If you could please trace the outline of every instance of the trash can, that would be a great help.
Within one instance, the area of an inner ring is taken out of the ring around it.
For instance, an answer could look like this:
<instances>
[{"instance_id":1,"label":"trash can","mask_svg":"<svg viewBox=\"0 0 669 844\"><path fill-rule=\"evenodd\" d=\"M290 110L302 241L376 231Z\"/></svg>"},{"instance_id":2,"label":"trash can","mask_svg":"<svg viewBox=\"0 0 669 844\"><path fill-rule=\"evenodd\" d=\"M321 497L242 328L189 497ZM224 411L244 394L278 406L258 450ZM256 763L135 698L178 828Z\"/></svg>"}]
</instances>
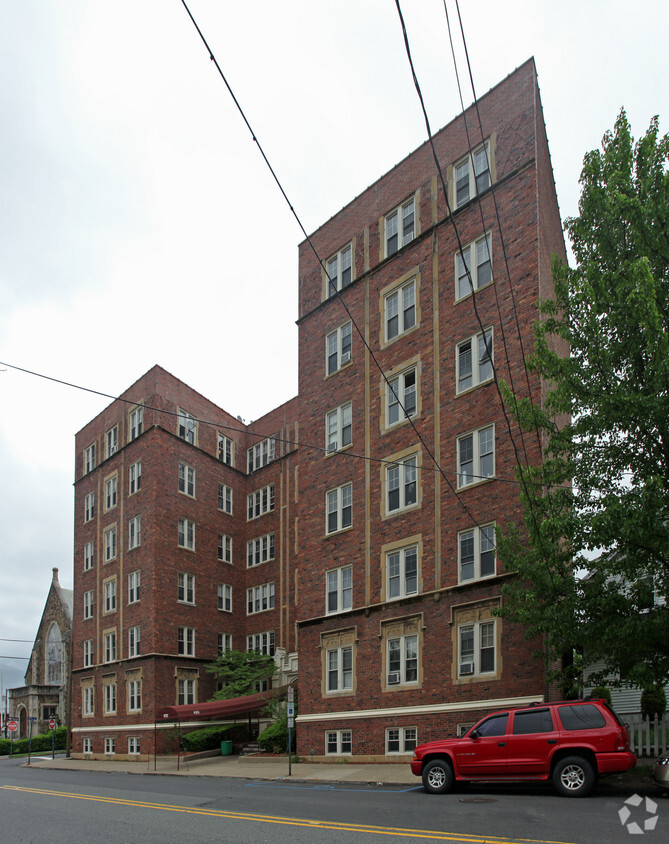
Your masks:
<instances>
[{"instance_id":1,"label":"trash can","mask_svg":"<svg viewBox=\"0 0 669 844\"><path fill-rule=\"evenodd\" d=\"M223 756L232 755L233 749L233 744L232 740L221 741L221 755Z\"/></svg>"}]
</instances>

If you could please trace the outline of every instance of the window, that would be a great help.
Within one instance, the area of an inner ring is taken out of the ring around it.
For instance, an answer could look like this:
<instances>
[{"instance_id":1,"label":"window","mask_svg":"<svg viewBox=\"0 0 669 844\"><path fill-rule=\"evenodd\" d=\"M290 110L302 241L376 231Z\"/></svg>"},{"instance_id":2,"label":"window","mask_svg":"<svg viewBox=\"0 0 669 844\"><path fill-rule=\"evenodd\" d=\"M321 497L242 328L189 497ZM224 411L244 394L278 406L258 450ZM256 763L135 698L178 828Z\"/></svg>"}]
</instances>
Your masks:
<instances>
[{"instance_id":1,"label":"window","mask_svg":"<svg viewBox=\"0 0 669 844\"><path fill-rule=\"evenodd\" d=\"M92 754L92 738L84 738L82 744L82 752L85 754Z\"/></svg>"},{"instance_id":2,"label":"window","mask_svg":"<svg viewBox=\"0 0 669 844\"><path fill-rule=\"evenodd\" d=\"M461 252L456 252L456 299L461 299L469 295L473 290L477 290L489 284L492 280L491 245L491 239L488 234L462 248Z\"/></svg>"},{"instance_id":3,"label":"window","mask_svg":"<svg viewBox=\"0 0 669 844\"><path fill-rule=\"evenodd\" d=\"M458 438L458 486L463 487L494 476L495 469L494 452L494 426L489 426Z\"/></svg>"},{"instance_id":4,"label":"window","mask_svg":"<svg viewBox=\"0 0 669 844\"><path fill-rule=\"evenodd\" d=\"M178 692L177 693L177 699L178 705L186 705L195 703L195 681L191 679L179 679L177 685Z\"/></svg>"},{"instance_id":5,"label":"window","mask_svg":"<svg viewBox=\"0 0 669 844\"><path fill-rule=\"evenodd\" d=\"M140 626L133 626L128 629L128 657L136 657L140 655Z\"/></svg>"},{"instance_id":6,"label":"window","mask_svg":"<svg viewBox=\"0 0 669 844\"><path fill-rule=\"evenodd\" d=\"M458 394L489 380L493 377L493 339L492 330L490 329L476 335L459 344L456 349L457 387Z\"/></svg>"},{"instance_id":7,"label":"window","mask_svg":"<svg viewBox=\"0 0 669 844\"><path fill-rule=\"evenodd\" d=\"M104 555L105 562L108 562L115 558L117 553L117 530L115 525L106 529L104 533Z\"/></svg>"},{"instance_id":8,"label":"window","mask_svg":"<svg viewBox=\"0 0 669 844\"><path fill-rule=\"evenodd\" d=\"M83 597L83 615L84 619L92 618L94 610L94 594L93 590L84 592Z\"/></svg>"},{"instance_id":9,"label":"window","mask_svg":"<svg viewBox=\"0 0 669 844\"><path fill-rule=\"evenodd\" d=\"M219 433L217 435L217 456L219 461L231 466L233 465L233 441L227 437Z\"/></svg>"},{"instance_id":10,"label":"window","mask_svg":"<svg viewBox=\"0 0 669 844\"><path fill-rule=\"evenodd\" d=\"M326 414L326 452L328 453L345 447L351 444L352 440L352 403L348 402Z\"/></svg>"},{"instance_id":11,"label":"window","mask_svg":"<svg viewBox=\"0 0 669 844\"><path fill-rule=\"evenodd\" d=\"M116 660L116 633L114 632L104 633L104 661L108 663Z\"/></svg>"},{"instance_id":12,"label":"window","mask_svg":"<svg viewBox=\"0 0 669 844\"><path fill-rule=\"evenodd\" d=\"M232 514L233 510L233 492L231 487L218 483L218 509L228 514Z\"/></svg>"},{"instance_id":13,"label":"window","mask_svg":"<svg viewBox=\"0 0 669 844\"><path fill-rule=\"evenodd\" d=\"M94 715L94 686L88 685L83 687L83 714L89 716Z\"/></svg>"},{"instance_id":14,"label":"window","mask_svg":"<svg viewBox=\"0 0 669 844\"><path fill-rule=\"evenodd\" d=\"M519 712L515 712L513 726L513 735L537 734L538 733L551 732L554 728L550 709L535 709Z\"/></svg>"},{"instance_id":15,"label":"window","mask_svg":"<svg viewBox=\"0 0 669 844\"><path fill-rule=\"evenodd\" d=\"M104 684L104 697L105 703L104 710L105 714L116 714L116 682L108 682Z\"/></svg>"},{"instance_id":16,"label":"window","mask_svg":"<svg viewBox=\"0 0 669 844\"><path fill-rule=\"evenodd\" d=\"M137 711L141 710L141 680L138 679L128 680L127 687L127 705L128 711ZM140 752L138 747L136 752Z\"/></svg>"},{"instance_id":17,"label":"window","mask_svg":"<svg viewBox=\"0 0 669 844\"><path fill-rule=\"evenodd\" d=\"M247 495L247 520L251 520L261 515L274 509L274 484L271 484Z\"/></svg>"},{"instance_id":18,"label":"window","mask_svg":"<svg viewBox=\"0 0 669 844\"><path fill-rule=\"evenodd\" d=\"M84 667L91 667L93 664L93 640L89 639L83 641L83 663Z\"/></svg>"},{"instance_id":19,"label":"window","mask_svg":"<svg viewBox=\"0 0 669 844\"><path fill-rule=\"evenodd\" d=\"M275 584L272 582L253 587L247 589L247 615L253 614L275 608Z\"/></svg>"},{"instance_id":20,"label":"window","mask_svg":"<svg viewBox=\"0 0 669 844\"><path fill-rule=\"evenodd\" d=\"M140 755L140 737L128 737L128 755Z\"/></svg>"},{"instance_id":21,"label":"window","mask_svg":"<svg viewBox=\"0 0 669 844\"><path fill-rule=\"evenodd\" d=\"M137 547L141 544L141 516L137 516L129 520L128 525L128 549L131 550Z\"/></svg>"},{"instance_id":22,"label":"window","mask_svg":"<svg viewBox=\"0 0 669 844\"><path fill-rule=\"evenodd\" d=\"M178 436L190 444L197 445L197 422L196 418L192 416L184 410L178 410Z\"/></svg>"},{"instance_id":23,"label":"window","mask_svg":"<svg viewBox=\"0 0 669 844\"><path fill-rule=\"evenodd\" d=\"M493 576L496 572L495 531L494 525L491 524L461 532L459 536L459 578L461 582Z\"/></svg>"},{"instance_id":24,"label":"window","mask_svg":"<svg viewBox=\"0 0 669 844\"><path fill-rule=\"evenodd\" d=\"M349 483L331 490L326 493L326 534L331 534L349 527L352 525L352 484Z\"/></svg>"},{"instance_id":25,"label":"window","mask_svg":"<svg viewBox=\"0 0 669 844\"><path fill-rule=\"evenodd\" d=\"M275 635L273 631L255 634L247 636L247 651L250 652L254 651L261 654L266 655L273 656L275 652Z\"/></svg>"},{"instance_id":26,"label":"window","mask_svg":"<svg viewBox=\"0 0 669 844\"><path fill-rule=\"evenodd\" d=\"M195 469L192 467L182 463L179 463L178 468L178 488L179 492L191 497L195 497Z\"/></svg>"},{"instance_id":27,"label":"window","mask_svg":"<svg viewBox=\"0 0 669 844\"><path fill-rule=\"evenodd\" d=\"M386 384L386 422L387 428L403 420L416 414L417 383L416 368L415 365L396 376L389 378Z\"/></svg>"},{"instance_id":28,"label":"window","mask_svg":"<svg viewBox=\"0 0 669 844\"><path fill-rule=\"evenodd\" d=\"M326 264L328 284L325 298L329 298L335 295L337 291L341 290L350 284L352 280L352 244L349 244L328 260Z\"/></svg>"},{"instance_id":29,"label":"window","mask_svg":"<svg viewBox=\"0 0 669 844\"><path fill-rule=\"evenodd\" d=\"M140 460L130 465L129 470L129 494L131 495L137 492L141 489L141 475L142 465Z\"/></svg>"},{"instance_id":30,"label":"window","mask_svg":"<svg viewBox=\"0 0 669 844\"><path fill-rule=\"evenodd\" d=\"M338 692L352 690L353 686L353 650L352 646L347 646L328 650L326 654L327 668L327 692Z\"/></svg>"},{"instance_id":31,"label":"window","mask_svg":"<svg viewBox=\"0 0 669 844\"><path fill-rule=\"evenodd\" d=\"M128 604L137 603L140 599L141 575L141 571L137 570L128 574Z\"/></svg>"},{"instance_id":32,"label":"window","mask_svg":"<svg viewBox=\"0 0 669 844\"><path fill-rule=\"evenodd\" d=\"M413 197L385 216L385 239L386 249L385 256L389 257L414 238L415 234L415 199Z\"/></svg>"},{"instance_id":33,"label":"window","mask_svg":"<svg viewBox=\"0 0 669 844\"><path fill-rule=\"evenodd\" d=\"M272 436L265 439L253 446L247 449L247 471L249 474L258 469L266 465L275 459L276 455L275 436Z\"/></svg>"},{"instance_id":34,"label":"window","mask_svg":"<svg viewBox=\"0 0 669 844\"><path fill-rule=\"evenodd\" d=\"M129 440L131 441L140 436L143 430L143 413L144 407L139 406L129 412Z\"/></svg>"},{"instance_id":35,"label":"window","mask_svg":"<svg viewBox=\"0 0 669 844\"><path fill-rule=\"evenodd\" d=\"M218 609L227 612L232 612L232 586L225 584L218 584Z\"/></svg>"},{"instance_id":36,"label":"window","mask_svg":"<svg viewBox=\"0 0 669 844\"><path fill-rule=\"evenodd\" d=\"M84 544L83 548L84 554L84 570L89 570L93 568L94 564L94 541L89 542Z\"/></svg>"},{"instance_id":37,"label":"window","mask_svg":"<svg viewBox=\"0 0 669 844\"><path fill-rule=\"evenodd\" d=\"M476 150L455 164L454 169L455 191L455 208L459 207L467 202L471 198L485 191L491 185L489 154L489 144L487 142Z\"/></svg>"},{"instance_id":38,"label":"window","mask_svg":"<svg viewBox=\"0 0 669 844\"><path fill-rule=\"evenodd\" d=\"M405 635L395 638L387 638L387 685L408 684L418 682L418 635Z\"/></svg>"},{"instance_id":39,"label":"window","mask_svg":"<svg viewBox=\"0 0 669 844\"><path fill-rule=\"evenodd\" d=\"M386 342L391 340L412 328L416 325L416 279L412 280L386 295L384 301Z\"/></svg>"},{"instance_id":40,"label":"window","mask_svg":"<svg viewBox=\"0 0 669 844\"><path fill-rule=\"evenodd\" d=\"M327 731L325 735L326 754L346 755L352 753L352 730L336 730L334 731Z\"/></svg>"},{"instance_id":41,"label":"window","mask_svg":"<svg viewBox=\"0 0 669 844\"><path fill-rule=\"evenodd\" d=\"M391 513L407 509L417 503L417 456L413 455L386 466L387 512Z\"/></svg>"},{"instance_id":42,"label":"window","mask_svg":"<svg viewBox=\"0 0 669 844\"><path fill-rule=\"evenodd\" d=\"M326 614L331 614L345 611L352 608L352 566L345 566L326 572Z\"/></svg>"},{"instance_id":43,"label":"window","mask_svg":"<svg viewBox=\"0 0 669 844\"><path fill-rule=\"evenodd\" d=\"M386 595L388 599L401 598L418 592L418 550L416 546L406 547L386 553Z\"/></svg>"},{"instance_id":44,"label":"window","mask_svg":"<svg viewBox=\"0 0 669 844\"><path fill-rule=\"evenodd\" d=\"M232 563L232 539L230 536L222 534L218 534L217 557L219 561L223 561L228 563Z\"/></svg>"},{"instance_id":45,"label":"window","mask_svg":"<svg viewBox=\"0 0 669 844\"><path fill-rule=\"evenodd\" d=\"M96 493L92 492L84 496L84 521L87 522L93 519L95 514L95 494Z\"/></svg>"},{"instance_id":46,"label":"window","mask_svg":"<svg viewBox=\"0 0 669 844\"><path fill-rule=\"evenodd\" d=\"M594 704L581 704L579 705L564 705L558 707L559 718L562 723L564 730L574 731L594 729L598 729L605 726L605 720L600 710Z\"/></svg>"},{"instance_id":47,"label":"window","mask_svg":"<svg viewBox=\"0 0 669 844\"><path fill-rule=\"evenodd\" d=\"M115 738L111 738L107 737L104 741L104 750L105 754L110 755L115 755Z\"/></svg>"},{"instance_id":48,"label":"window","mask_svg":"<svg viewBox=\"0 0 669 844\"><path fill-rule=\"evenodd\" d=\"M114 426L113 428L106 432L106 458L110 457L118 451L118 426Z\"/></svg>"},{"instance_id":49,"label":"window","mask_svg":"<svg viewBox=\"0 0 669 844\"><path fill-rule=\"evenodd\" d=\"M195 577L191 574L180 572L178 575L178 602L193 604L195 603L194 595L195 583Z\"/></svg>"},{"instance_id":50,"label":"window","mask_svg":"<svg viewBox=\"0 0 669 844\"><path fill-rule=\"evenodd\" d=\"M252 567L274 559L275 553L275 548L274 533L270 533L247 542L247 567Z\"/></svg>"},{"instance_id":51,"label":"window","mask_svg":"<svg viewBox=\"0 0 669 844\"><path fill-rule=\"evenodd\" d=\"M104 612L108 613L116 611L116 578L104 582Z\"/></svg>"},{"instance_id":52,"label":"window","mask_svg":"<svg viewBox=\"0 0 669 844\"><path fill-rule=\"evenodd\" d=\"M87 474L93 470L96 466L96 444L94 443L87 447L84 451L84 474Z\"/></svg>"},{"instance_id":53,"label":"window","mask_svg":"<svg viewBox=\"0 0 669 844\"><path fill-rule=\"evenodd\" d=\"M46 661L46 683L50 685L60 685L62 681L63 646L62 637L58 624L52 623L47 636Z\"/></svg>"},{"instance_id":54,"label":"window","mask_svg":"<svg viewBox=\"0 0 669 844\"><path fill-rule=\"evenodd\" d=\"M346 364L350 362L352 351L352 322L347 322L326 336L326 369L327 375L332 374Z\"/></svg>"},{"instance_id":55,"label":"window","mask_svg":"<svg viewBox=\"0 0 669 844\"><path fill-rule=\"evenodd\" d=\"M386 729L386 754L399 753L411 753L417 746L417 727L397 727Z\"/></svg>"},{"instance_id":56,"label":"window","mask_svg":"<svg viewBox=\"0 0 669 844\"><path fill-rule=\"evenodd\" d=\"M218 655L221 655L228 651L232 650L232 635L228 633L218 633Z\"/></svg>"},{"instance_id":57,"label":"window","mask_svg":"<svg viewBox=\"0 0 669 844\"><path fill-rule=\"evenodd\" d=\"M459 649L458 659L459 663L458 673L460 677L490 673L494 673L496 668L495 661L495 620L461 625L458 627Z\"/></svg>"},{"instance_id":58,"label":"window","mask_svg":"<svg viewBox=\"0 0 669 844\"><path fill-rule=\"evenodd\" d=\"M178 546L190 550L195 550L195 523L190 520L182 518L178 520Z\"/></svg>"},{"instance_id":59,"label":"window","mask_svg":"<svg viewBox=\"0 0 669 844\"><path fill-rule=\"evenodd\" d=\"M194 628L188 627L178 627L178 655L194 656L194 644L195 632Z\"/></svg>"}]
</instances>

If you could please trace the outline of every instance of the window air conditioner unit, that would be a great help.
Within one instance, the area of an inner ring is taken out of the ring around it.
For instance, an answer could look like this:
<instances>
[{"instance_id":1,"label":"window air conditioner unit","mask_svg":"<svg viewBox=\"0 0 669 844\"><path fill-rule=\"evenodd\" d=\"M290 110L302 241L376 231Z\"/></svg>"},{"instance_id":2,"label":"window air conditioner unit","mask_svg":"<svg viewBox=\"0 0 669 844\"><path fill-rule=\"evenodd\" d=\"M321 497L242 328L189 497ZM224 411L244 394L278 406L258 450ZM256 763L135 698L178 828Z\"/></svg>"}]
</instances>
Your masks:
<instances>
[{"instance_id":1,"label":"window air conditioner unit","mask_svg":"<svg viewBox=\"0 0 669 844\"><path fill-rule=\"evenodd\" d=\"M341 354L341 364L342 366L347 363L351 360L351 353L350 351L346 351Z\"/></svg>"},{"instance_id":2,"label":"window air conditioner unit","mask_svg":"<svg viewBox=\"0 0 669 844\"><path fill-rule=\"evenodd\" d=\"M329 443L328 442L327 448L326 450L327 454L331 454L337 451L337 441L333 441Z\"/></svg>"},{"instance_id":3,"label":"window air conditioner unit","mask_svg":"<svg viewBox=\"0 0 669 844\"><path fill-rule=\"evenodd\" d=\"M388 685L395 684L399 684L400 680L400 672L392 672L387 674L387 681Z\"/></svg>"},{"instance_id":4,"label":"window air conditioner unit","mask_svg":"<svg viewBox=\"0 0 669 844\"><path fill-rule=\"evenodd\" d=\"M474 664L470 662L468 663L464 663L460 665L460 675L469 675L474 673Z\"/></svg>"}]
</instances>

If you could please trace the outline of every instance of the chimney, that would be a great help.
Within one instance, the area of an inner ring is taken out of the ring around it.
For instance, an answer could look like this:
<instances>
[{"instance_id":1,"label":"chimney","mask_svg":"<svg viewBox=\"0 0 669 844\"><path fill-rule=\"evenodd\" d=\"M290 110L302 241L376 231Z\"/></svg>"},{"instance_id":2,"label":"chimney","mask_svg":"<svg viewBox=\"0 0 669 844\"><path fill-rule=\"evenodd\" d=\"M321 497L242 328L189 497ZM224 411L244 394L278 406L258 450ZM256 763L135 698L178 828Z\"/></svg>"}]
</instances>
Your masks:
<instances>
[{"instance_id":1,"label":"chimney","mask_svg":"<svg viewBox=\"0 0 669 844\"><path fill-rule=\"evenodd\" d=\"M52 582L55 584L59 585L59 581L58 574L59 569L55 566L52 570L53 574Z\"/></svg>"}]
</instances>

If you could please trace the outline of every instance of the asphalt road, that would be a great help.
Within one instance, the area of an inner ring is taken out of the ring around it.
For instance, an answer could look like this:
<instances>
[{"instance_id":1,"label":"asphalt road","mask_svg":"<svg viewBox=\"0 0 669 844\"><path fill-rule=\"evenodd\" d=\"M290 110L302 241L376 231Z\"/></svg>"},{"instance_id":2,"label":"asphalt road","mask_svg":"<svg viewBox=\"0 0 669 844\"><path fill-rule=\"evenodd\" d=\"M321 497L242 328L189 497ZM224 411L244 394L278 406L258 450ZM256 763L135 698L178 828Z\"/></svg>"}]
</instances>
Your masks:
<instances>
[{"instance_id":1,"label":"asphalt road","mask_svg":"<svg viewBox=\"0 0 669 844\"><path fill-rule=\"evenodd\" d=\"M379 844L439 841L499 844L510 842L576 844L630 842L630 833L621 823L618 811L624 808L624 798L602 785L586 799L567 799L556 796L548 786L470 786L444 796L427 795L421 787L311 784L219 778L97 773L21 767L25 759L0 761L0 842L47 843L134 842L167 844L189 842L305 844ZM669 799L658 795L650 812L644 798L640 806L628 806L630 823L656 820L654 829L646 829L643 841L660 843L669 837Z\"/></svg>"}]
</instances>

